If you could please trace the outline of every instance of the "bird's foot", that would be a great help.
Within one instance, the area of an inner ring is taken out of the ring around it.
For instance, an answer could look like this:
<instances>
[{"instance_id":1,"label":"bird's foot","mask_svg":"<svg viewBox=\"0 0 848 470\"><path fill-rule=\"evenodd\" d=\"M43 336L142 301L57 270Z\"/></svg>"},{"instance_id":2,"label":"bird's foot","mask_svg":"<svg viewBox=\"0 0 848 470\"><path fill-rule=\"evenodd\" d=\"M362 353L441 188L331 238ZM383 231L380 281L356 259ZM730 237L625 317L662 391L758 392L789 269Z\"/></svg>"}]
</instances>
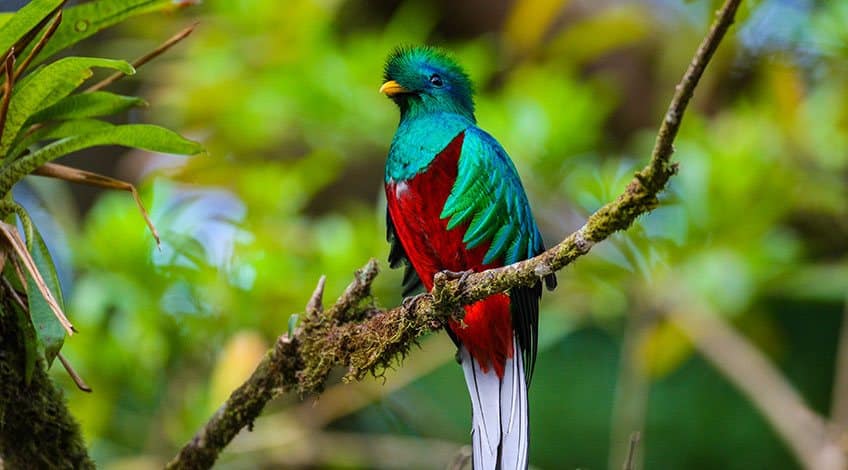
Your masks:
<instances>
[{"instance_id":1,"label":"bird's foot","mask_svg":"<svg viewBox=\"0 0 848 470\"><path fill-rule=\"evenodd\" d=\"M449 281L458 280L458 283L460 290L464 288L464 285L467 279L474 271L470 270L458 271L453 271L445 270L441 272L445 275L445 280Z\"/></svg>"},{"instance_id":2,"label":"bird's foot","mask_svg":"<svg viewBox=\"0 0 848 470\"><path fill-rule=\"evenodd\" d=\"M446 300L445 295L444 288L448 282L458 280L458 288L452 292L455 294L449 294L449 303L454 303L453 296L463 290L465 282L469 276L474 272L470 270L457 272L446 270L435 273L433 281L434 285L431 292L434 302L437 306L442 304Z\"/></svg>"}]
</instances>

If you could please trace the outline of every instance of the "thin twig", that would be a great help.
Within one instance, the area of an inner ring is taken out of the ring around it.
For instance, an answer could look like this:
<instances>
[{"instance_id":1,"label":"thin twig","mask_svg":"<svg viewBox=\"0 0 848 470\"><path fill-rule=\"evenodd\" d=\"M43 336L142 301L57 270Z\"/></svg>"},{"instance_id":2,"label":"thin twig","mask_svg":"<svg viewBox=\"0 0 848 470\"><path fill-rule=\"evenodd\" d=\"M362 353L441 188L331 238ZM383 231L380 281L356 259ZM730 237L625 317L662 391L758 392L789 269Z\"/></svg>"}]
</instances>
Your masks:
<instances>
[{"instance_id":1,"label":"thin twig","mask_svg":"<svg viewBox=\"0 0 848 470\"><path fill-rule=\"evenodd\" d=\"M52 18L56 13L62 10L67 2L67 0L61 0L53 9L42 18L36 26L28 31L27 34L20 38L14 45L14 49L18 51L23 51L29 44L35 36Z\"/></svg>"},{"instance_id":2,"label":"thin twig","mask_svg":"<svg viewBox=\"0 0 848 470\"><path fill-rule=\"evenodd\" d=\"M21 310L26 312L28 309L26 302L20 297L20 293L17 292L11 284L9 280L4 276L0 278L6 290Z\"/></svg>"},{"instance_id":3,"label":"thin twig","mask_svg":"<svg viewBox=\"0 0 848 470\"><path fill-rule=\"evenodd\" d=\"M283 334L248 380L233 393L226 402L168 464L166 468L209 468L236 434L258 417L267 401L284 391L296 391L302 394L320 392L332 368L337 365L348 367L347 380L361 379L369 373L376 374L408 351L411 344L424 333L440 329L445 316L453 314L456 306L469 304L516 286L536 284L543 277L564 267L590 250L592 246L616 231L626 229L638 216L650 211L657 205L657 194L676 170L669 161L674 140L686 107L707 64L733 20L740 0L727 0L680 82L659 131L650 164L638 173L622 195L593 214L582 228L542 255L520 263L471 275L464 282L450 281L441 273L431 295L423 295L417 301L386 311L360 305L367 296L371 279L357 275L352 285L359 283L361 288L345 291L356 295L343 296L328 311L338 312L331 316L307 317L292 337ZM360 323L346 322L358 316L366 318ZM376 277L376 264L372 260L366 268L373 267ZM351 309L362 315L349 315Z\"/></svg>"},{"instance_id":4,"label":"thin twig","mask_svg":"<svg viewBox=\"0 0 848 470\"><path fill-rule=\"evenodd\" d=\"M370 288L371 284L378 274L378 270L376 261L372 259L366 266L354 273L354 280L350 283L334 305L325 312L325 316L332 320L339 320L345 318L358 302L370 295Z\"/></svg>"},{"instance_id":5,"label":"thin twig","mask_svg":"<svg viewBox=\"0 0 848 470\"><path fill-rule=\"evenodd\" d=\"M93 391L87 384L84 380L75 370L65 357L61 353L57 353L57 357L59 358L60 362L75 384L80 390L89 393Z\"/></svg>"},{"instance_id":6,"label":"thin twig","mask_svg":"<svg viewBox=\"0 0 848 470\"><path fill-rule=\"evenodd\" d=\"M306 315L320 315L323 311L323 305L322 300L326 282L326 276L322 274L306 306Z\"/></svg>"},{"instance_id":7,"label":"thin twig","mask_svg":"<svg viewBox=\"0 0 848 470\"><path fill-rule=\"evenodd\" d=\"M193 32L198 23L196 22L177 33L152 51L140 57L132 62L133 67L137 69L165 52L172 47L181 41ZM122 72L116 72L84 90L85 93L97 91L119 80L125 76Z\"/></svg>"},{"instance_id":8,"label":"thin twig","mask_svg":"<svg viewBox=\"0 0 848 470\"><path fill-rule=\"evenodd\" d=\"M0 232L8 243L16 253L18 258L23 264L27 271L34 281L37 288L52 311L69 336L73 335L76 331L64 313L48 287L37 267L34 260L27 250L26 243L20 237L16 228L4 222L0 222ZM28 295L35 295L37 294L28 291Z\"/></svg>"},{"instance_id":9,"label":"thin twig","mask_svg":"<svg viewBox=\"0 0 848 470\"><path fill-rule=\"evenodd\" d=\"M622 467L623 470L634 470L636 467L636 461L635 457L638 445L640 441L641 435L639 431L634 431L630 436L627 455Z\"/></svg>"},{"instance_id":10,"label":"thin twig","mask_svg":"<svg viewBox=\"0 0 848 470\"><path fill-rule=\"evenodd\" d=\"M14 78L16 81L40 52L54 34L61 22L62 18L62 11L60 8L56 13L44 33L27 56L16 70L14 74Z\"/></svg>"},{"instance_id":11,"label":"thin twig","mask_svg":"<svg viewBox=\"0 0 848 470\"><path fill-rule=\"evenodd\" d=\"M92 390L61 353L56 353L63 367L80 390L86 392L92 392ZM21 298L19 294L5 277L0 278L6 290L22 311L27 312L29 309L25 301Z\"/></svg>"},{"instance_id":12,"label":"thin twig","mask_svg":"<svg viewBox=\"0 0 848 470\"><path fill-rule=\"evenodd\" d=\"M160 238L156 228L149 216L149 214L145 207L137 190L133 184L103 175L55 163L46 163L31 173L35 175L54 178L76 183L107 189L121 190L130 192L144 221L148 227L158 246L160 245Z\"/></svg>"},{"instance_id":13,"label":"thin twig","mask_svg":"<svg viewBox=\"0 0 848 470\"><path fill-rule=\"evenodd\" d=\"M1 250L6 252L6 259L11 262L11 264L19 281L21 286L23 286L26 290L27 280L20 263L17 258L10 253L5 250Z\"/></svg>"}]
</instances>

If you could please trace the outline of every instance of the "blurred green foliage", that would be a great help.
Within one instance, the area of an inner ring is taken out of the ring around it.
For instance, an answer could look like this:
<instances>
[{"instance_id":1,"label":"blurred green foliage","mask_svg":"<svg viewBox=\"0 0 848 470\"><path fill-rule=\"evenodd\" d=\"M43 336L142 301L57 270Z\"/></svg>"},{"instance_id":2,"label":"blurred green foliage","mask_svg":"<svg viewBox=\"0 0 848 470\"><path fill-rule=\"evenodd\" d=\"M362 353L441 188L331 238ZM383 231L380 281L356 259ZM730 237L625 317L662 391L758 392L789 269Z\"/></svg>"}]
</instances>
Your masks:
<instances>
[{"instance_id":1,"label":"blurred green foliage","mask_svg":"<svg viewBox=\"0 0 848 470\"><path fill-rule=\"evenodd\" d=\"M210 155L188 159L135 152L122 159L117 173L144 180L143 191L164 243L157 251L128 195L103 193L77 224L64 218L48 240L74 273L63 277L70 316L82 333L66 343L65 352L96 392L89 396L69 390L69 401L101 465L116 468L159 466L203 423L277 335L286 331L289 315L302 310L320 275L327 274L327 303L335 297L370 256L385 259L381 166L398 119L395 106L378 94L384 57L398 44L429 42L443 45L457 55L478 85L478 120L507 148L519 169L546 239L551 245L579 226L588 214L620 193L636 168L646 162L660 117L718 2L663 0L614 4L554 0L467 2L455 8L447 2L330 0L244 1L210 0L176 14L128 22L106 39L83 45L102 56L132 58L192 20L199 28L182 47L121 85L156 105L151 118L203 142ZM817 412L828 413L837 332L848 280L848 84L844 2L792 2L768 0L746 4L696 93L675 146L680 169L658 208L626 233L616 235L560 274L560 288L542 300L542 349L531 395L533 442L530 462L541 468L597 468L606 466L620 349L627 319L658 308L675 293L732 321L783 370ZM470 416L462 378L446 338L434 336L387 376L387 386L347 385L310 404L287 397L271 406L253 434L238 438L222 459L222 468L286 465L443 468L458 447L467 443ZM647 402L643 446L645 468L796 468L797 464L763 418L725 379L697 356L688 340L671 325L658 320L641 348L651 386ZM384 270L375 292L385 307L399 303L400 273ZM35 186L50 213L67 212L67 188L39 183Z\"/></svg>"}]
</instances>

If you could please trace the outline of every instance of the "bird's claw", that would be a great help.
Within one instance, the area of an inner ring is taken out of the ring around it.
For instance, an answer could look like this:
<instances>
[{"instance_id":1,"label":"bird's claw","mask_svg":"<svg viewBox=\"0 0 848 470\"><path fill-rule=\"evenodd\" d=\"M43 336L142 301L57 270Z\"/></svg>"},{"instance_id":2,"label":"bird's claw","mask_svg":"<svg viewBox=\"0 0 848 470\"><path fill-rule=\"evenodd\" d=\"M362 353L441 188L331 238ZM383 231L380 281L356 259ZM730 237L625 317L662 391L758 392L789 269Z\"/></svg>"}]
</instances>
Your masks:
<instances>
[{"instance_id":1,"label":"bird's claw","mask_svg":"<svg viewBox=\"0 0 848 470\"><path fill-rule=\"evenodd\" d=\"M465 283L468 278L474 271L470 270L458 271L454 271L444 270L442 272L448 281L458 280L459 289L463 289Z\"/></svg>"}]
</instances>

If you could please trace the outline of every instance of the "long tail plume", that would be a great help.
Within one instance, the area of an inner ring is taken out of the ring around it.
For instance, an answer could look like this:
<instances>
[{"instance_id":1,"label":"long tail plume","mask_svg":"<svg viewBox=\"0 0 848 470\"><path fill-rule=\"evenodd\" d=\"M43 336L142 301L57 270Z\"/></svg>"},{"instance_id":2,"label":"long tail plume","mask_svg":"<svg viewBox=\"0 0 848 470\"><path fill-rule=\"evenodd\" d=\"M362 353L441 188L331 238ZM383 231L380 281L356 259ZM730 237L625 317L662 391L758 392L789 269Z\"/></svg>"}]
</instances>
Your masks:
<instances>
[{"instance_id":1,"label":"long tail plume","mask_svg":"<svg viewBox=\"0 0 848 470\"><path fill-rule=\"evenodd\" d=\"M513 356L506 360L503 377L499 377L493 367L484 372L479 364L463 346L460 350L461 361L472 404L473 427L472 432L472 454L474 470L503 470L526 469L528 465L529 421L529 413L523 356L517 341L513 338Z\"/></svg>"}]
</instances>

